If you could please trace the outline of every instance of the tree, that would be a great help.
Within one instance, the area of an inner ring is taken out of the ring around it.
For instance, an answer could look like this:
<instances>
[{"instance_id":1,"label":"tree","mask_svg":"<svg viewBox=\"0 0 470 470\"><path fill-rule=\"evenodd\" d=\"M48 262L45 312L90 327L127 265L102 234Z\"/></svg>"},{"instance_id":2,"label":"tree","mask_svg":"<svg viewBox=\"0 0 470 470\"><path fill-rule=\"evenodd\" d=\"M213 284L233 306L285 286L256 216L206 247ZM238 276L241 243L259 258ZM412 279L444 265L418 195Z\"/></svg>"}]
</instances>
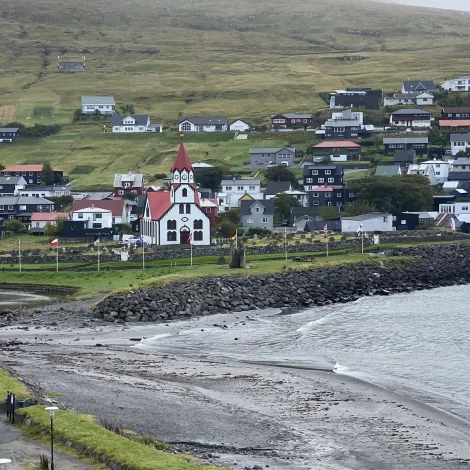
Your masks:
<instances>
[{"instance_id":1,"label":"tree","mask_svg":"<svg viewBox=\"0 0 470 470\"><path fill-rule=\"evenodd\" d=\"M297 207L300 205L297 199L293 196L285 194L277 194L274 200L275 206L275 211L274 218L276 223L280 223L283 220L289 219L291 213L292 207Z\"/></svg>"},{"instance_id":2,"label":"tree","mask_svg":"<svg viewBox=\"0 0 470 470\"><path fill-rule=\"evenodd\" d=\"M232 236L237 230L241 225L240 213L239 209L230 209L230 210L220 213L218 219L216 226L216 230L222 237L227 238Z\"/></svg>"},{"instance_id":3,"label":"tree","mask_svg":"<svg viewBox=\"0 0 470 470\"><path fill-rule=\"evenodd\" d=\"M49 237L55 235L56 233L56 228L51 222L47 222L45 227L44 230L44 235Z\"/></svg>"},{"instance_id":4,"label":"tree","mask_svg":"<svg viewBox=\"0 0 470 470\"><path fill-rule=\"evenodd\" d=\"M17 234L23 231L24 227L23 223L18 220L14 219L12 220L7 220L5 223L6 231L11 232L14 234Z\"/></svg>"},{"instance_id":5,"label":"tree","mask_svg":"<svg viewBox=\"0 0 470 470\"><path fill-rule=\"evenodd\" d=\"M69 196L49 197L48 199L54 202L56 212L62 210L67 207L72 206L72 205L74 201L73 196Z\"/></svg>"},{"instance_id":6,"label":"tree","mask_svg":"<svg viewBox=\"0 0 470 470\"><path fill-rule=\"evenodd\" d=\"M466 158L470 157L470 148L465 149L467 150L461 150L456 154L457 158Z\"/></svg>"},{"instance_id":7,"label":"tree","mask_svg":"<svg viewBox=\"0 0 470 470\"><path fill-rule=\"evenodd\" d=\"M324 164L331 164L331 157L327 155L323 157L322 162Z\"/></svg>"},{"instance_id":8,"label":"tree","mask_svg":"<svg viewBox=\"0 0 470 470\"><path fill-rule=\"evenodd\" d=\"M203 187L209 188L214 192L220 190L220 185L224 175L223 169L219 167L212 167L208 168L195 168L195 179L197 183Z\"/></svg>"},{"instance_id":9,"label":"tree","mask_svg":"<svg viewBox=\"0 0 470 470\"><path fill-rule=\"evenodd\" d=\"M351 217L360 215L377 211L377 208L373 205L366 201L357 201L351 204L347 204L344 209L343 215L347 217Z\"/></svg>"},{"instance_id":10,"label":"tree","mask_svg":"<svg viewBox=\"0 0 470 470\"><path fill-rule=\"evenodd\" d=\"M126 200L133 201L137 200L136 199L136 194L130 191L126 191L128 192L125 192L122 198Z\"/></svg>"},{"instance_id":11,"label":"tree","mask_svg":"<svg viewBox=\"0 0 470 470\"><path fill-rule=\"evenodd\" d=\"M224 220L217 224L217 232L224 238L229 238L237 231L238 227L237 225L228 220Z\"/></svg>"},{"instance_id":12,"label":"tree","mask_svg":"<svg viewBox=\"0 0 470 470\"><path fill-rule=\"evenodd\" d=\"M391 212L422 211L429 210L433 204L433 192L428 180L425 176L419 175L407 175L405 176L398 175L389 177L381 176L375 176L360 180L352 181L347 190L355 194L357 201L375 206L379 212Z\"/></svg>"},{"instance_id":13,"label":"tree","mask_svg":"<svg viewBox=\"0 0 470 470\"><path fill-rule=\"evenodd\" d=\"M45 161L40 175L41 181L41 185L46 186L53 185L56 181L56 176L54 172L53 168L49 161Z\"/></svg>"},{"instance_id":14,"label":"tree","mask_svg":"<svg viewBox=\"0 0 470 470\"><path fill-rule=\"evenodd\" d=\"M57 235L63 235L64 231L64 222L66 219L61 217L61 218L56 219L56 224L55 231Z\"/></svg>"},{"instance_id":15,"label":"tree","mask_svg":"<svg viewBox=\"0 0 470 470\"><path fill-rule=\"evenodd\" d=\"M336 219L340 217L340 214L338 210L339 209L334 206L324 206L319 209L319 214L322 219L326 221Z\"/></svg>"},{"instance_id":16,"label":"tree","mask_svg":"<svg viewBox=\"0 0 470 470\"><path fill-rule=\"evenodd\" d=\"M234 208L226 211L219 214L219 221L229 220L232 223L237 225L237 227L241 226L240 211L238 208Z\"/></svg>"},{"instance_id":17,"label":"tree","mask_svg":"<svg viewBox=\"0 0 470 470\"><path fill-rule=\"evenodd\" d=\"M276 167L267 168L265 171L265 176L269 181L276 182L288 181L291 182L293 188L297 188L298 184L297 179L293 171L287 167L283 166L274 166Z\"/></svg>"},{"instance_id":18,"label":"tree","mask_svg":"<svg viewBox=\"0 0 470 470\"><path fill-rule=\"evenodd\" d=\"M447 139L437 127L432 127L429 132L428 136L430 145L437 145L441 146L446 145L448 141L448 136Z\"/></svg>"}]
</instances>

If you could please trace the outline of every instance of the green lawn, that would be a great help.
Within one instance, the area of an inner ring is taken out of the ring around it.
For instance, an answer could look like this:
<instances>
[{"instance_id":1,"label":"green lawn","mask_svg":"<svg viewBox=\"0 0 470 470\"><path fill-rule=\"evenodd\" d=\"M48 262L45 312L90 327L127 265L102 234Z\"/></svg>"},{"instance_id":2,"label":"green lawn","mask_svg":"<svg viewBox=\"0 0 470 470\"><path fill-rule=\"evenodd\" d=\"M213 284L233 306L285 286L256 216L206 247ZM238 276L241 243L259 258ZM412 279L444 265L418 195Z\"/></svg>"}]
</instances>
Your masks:
<instances>
[{"instance_id":1,"label":"green lawn","mask_svg":"<svg viewBox=\"0 0 470 470\"><path fill-rule=\"evenodd\" d=\"M0 403L5 403L6 393L8 391L14 394L18 398L27 398L31 396L30 392L27 389L22 383L12 377L8 374L0 367Z\"/></svg>"},{"instance_id":2,"label":"green lawn","mask_svg":"<svg viewBox=\"0 0 470 470\"><path fill-rule=\"evenodd\" d=\"M54 427L54 440L71 441L74 445L81 444L86 448L88 457L96 461L103 457L124 467L136 470L216 470L215 466L205 465L197 459L188 455L167 453L157 449L153 446L143 444L136 439L124 437L108 430L96 423L93 417L65 410L59 410L55 412ZM48 434L50 425L49 413L40 405L19 410L18 414L26 416L32 420L34 427L39 427L43 434Z\"/></svg>"}]
</instances>

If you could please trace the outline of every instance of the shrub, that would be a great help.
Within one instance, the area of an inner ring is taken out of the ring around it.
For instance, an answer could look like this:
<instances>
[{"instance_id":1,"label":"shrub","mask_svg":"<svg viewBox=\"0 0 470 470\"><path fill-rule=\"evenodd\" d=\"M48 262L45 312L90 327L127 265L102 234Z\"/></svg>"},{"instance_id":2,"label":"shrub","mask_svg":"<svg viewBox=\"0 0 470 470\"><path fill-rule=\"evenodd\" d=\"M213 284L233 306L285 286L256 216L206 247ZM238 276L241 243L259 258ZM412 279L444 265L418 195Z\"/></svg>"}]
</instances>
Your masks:
<instances>
[{"instance_id":1,"label":"shrub","mask_svg":"<svg viewBox=\"0 0 470 470\"><path fill-rule=\"evenodd\" d=\"M155 173L157 174L153 175L153 179L156 180L165 179L167 176L167 174L163 173Z\"/></svg>"},{"instance_id":2,"label":"shrub","mask_svg":"<svg viewBox=\"0 0 470 470\"><path fill-rule=\"evenodd\" d=\"M271 231L269 229L259 228L249 228L247 233L248 235L249 236L260 235L264 236L271 235Z\"/></svg>"},{"instance_id":3,"label":"shrub","mask_svg":"<svg viewBox=\"0 0 470 470\"><path fill-rule=\"evenodd\" d=\"M39 470L49 470L49 459L46 455L42 454L40 457L40 459Z\"/></svg>"},{"instance_id":4,"label":"shrub","mask_svg":"<svg viewBox=\"0 0 470 470\"><path fill-rule=\"evenodd\" d=\"M95 170L95 166L80 165L79 166L75 166L70 172L70 174L88 174L94 171Z\"/></svg>"}]
</instances>

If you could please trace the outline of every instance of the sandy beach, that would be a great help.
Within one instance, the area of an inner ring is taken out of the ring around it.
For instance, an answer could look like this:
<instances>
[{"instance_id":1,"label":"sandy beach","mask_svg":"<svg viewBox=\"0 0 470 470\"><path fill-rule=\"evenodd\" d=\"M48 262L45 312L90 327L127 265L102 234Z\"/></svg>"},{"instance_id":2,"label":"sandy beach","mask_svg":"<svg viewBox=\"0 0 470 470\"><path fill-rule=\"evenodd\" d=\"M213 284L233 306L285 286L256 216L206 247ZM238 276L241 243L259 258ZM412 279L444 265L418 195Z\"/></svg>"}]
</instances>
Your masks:
<instances>
[{"instance_id":1,"label":"sandy beach","mask_svg":"<svg viewBox=\"0 0 470 470\"><path fill-rule=\"evenodd\" d=\"M250 313L212 316L164 324L106 324L93 318L87 311L87 302L73 302L24 312L18 325L0 328L0 361L12 367L24 378L60 395L59 401L68 407L111 421L138 432L151 434L163 441L174 443L181 449L202 457L215 464L235 469L252 468L331 470L411 469L416 470L469 468L470 464L470 424L459 417L363 381L333 372L334 364L323 361L286 365L280 362L231 360L212 356L207 351L148 350L145 345L149 338L174 333L189 328L209 328L217 325L229 331L234 322L248 321Z\"/></svg>"}]
</instances>

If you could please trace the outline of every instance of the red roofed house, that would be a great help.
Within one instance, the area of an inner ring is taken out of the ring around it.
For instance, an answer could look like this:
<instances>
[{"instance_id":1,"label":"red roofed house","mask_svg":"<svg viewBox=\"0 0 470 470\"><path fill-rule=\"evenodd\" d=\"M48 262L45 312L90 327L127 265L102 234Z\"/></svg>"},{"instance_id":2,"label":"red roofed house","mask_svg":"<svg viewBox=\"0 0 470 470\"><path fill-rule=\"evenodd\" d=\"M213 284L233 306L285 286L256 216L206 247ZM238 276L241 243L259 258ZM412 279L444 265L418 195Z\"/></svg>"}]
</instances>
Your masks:
<instances>
[{"instance_id":1,"label":"red roofed house","mask_svg":"<svg viewBox=\"0 0 470 470\"><path fill-rule=\"evenodd\" d=\"M470 132L470 119L460 119L450 120L440 119L439 124L441 130L443 131L466 132Z\"/></svg>"},{"instance_id":2,"label":"red roofed house","mask_svg":"<svg viewBox=\"0 0 470 470\"><path fill-rule=\"evenodd\" d=\"M193 245L211 245L211 223L209 217L202 208L194 179L194 171L183 143L181 143L174 163L171 169L171 186L170 191L162 191L148 192L141 224L141 232L144 242L150 245L171 245L188 244L191 236Z\"/></svg>"},{"instance_id":3,"label":"red roofed house","mask_svg":"<svg viewBox=\"0 0 470 470\"><path fill-rule=\"evenodd\" d=\"M24 165L14 165L1 170L1 175L6 176L22 176L26 180L27 184L39 185L41 184L41 180L40 176L42 171L43 165L41 164L37 165L33 164L26 164ZM69 183L69 178L64 176L63 171L57 168L53 168L54 173L56 179L55 184L65 184Z\"/></svg>"},{"instance_id":4,"label":"red roofed house","mask_svg":"<svg viewBox=\"0 0 470 470\"><path fill-rule=\"evenodd\" d=\"M72 214L78 211L82 211L84 209L98 209L107 210L111 211L112 215L112 224L129 223L129 216L131 207L126 200L87 200L85 199L83 200L74 201L71 212Z\"/></svg>"},{"instance_id":5,"label":"red roofed house","mask_svg":"<svg viewBox=\"0 0 470 470\"><path fill-rule=\"evenodd\" d=\"M69 212L32 212L30 220L31 221L30 230L37 232L43 232L48 222L53 225L57 225L56 224L57 219L69 219Z\"/></svg>"},{"instance_id":6,"label":"red roofed house","mask_svg":"<svg viewBox=\"0 0 470 470\"><path fill-rule=\"evenodd\" d=\"M349 141L336 141L324 141L313 146L313 151L314 161L321 161L325 157L329 157L332 162L343 162L348 161L361 160L361 146L355 142Z\"/></svg>"}]
</instances>

